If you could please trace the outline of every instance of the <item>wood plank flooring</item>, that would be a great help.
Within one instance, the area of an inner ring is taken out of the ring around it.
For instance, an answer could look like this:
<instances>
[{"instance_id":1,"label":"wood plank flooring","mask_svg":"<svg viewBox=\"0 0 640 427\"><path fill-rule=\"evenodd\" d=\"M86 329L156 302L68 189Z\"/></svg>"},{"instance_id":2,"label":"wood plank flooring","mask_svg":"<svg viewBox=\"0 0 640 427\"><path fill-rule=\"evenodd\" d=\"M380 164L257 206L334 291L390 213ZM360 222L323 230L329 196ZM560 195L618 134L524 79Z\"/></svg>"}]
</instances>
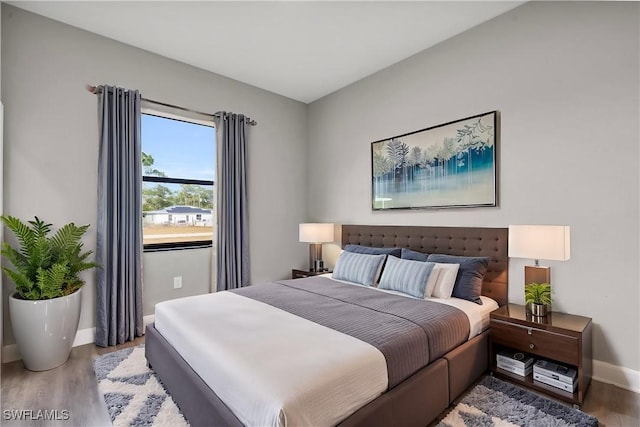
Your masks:
<instances>
[{"instance_id":1,"label":"wood plank flooring","mask_svg":"<svg viewBox=\"0 0 640 427\"><path fill-rule=\"evenodd\" d=\"M111 421L104 402L98 390L92 361L98 355L145 343L143 336L132 342L109 348L103 348L90 344L73 348L69 359L64 365L48 371L34 372L26 370L21 361L2 364L1 391L2 412L0 416L0 426L36 427L94 427L111 426ZM7 410L50 410L58 410L59 418L63 418L62 410L69 411L67 420L15 420L7 419Z\"/></svg>"},{"instance_id":2,"label":"wood plank flooring","mask_svg":"<svg viewBox=\"0 0 640 427\"><path fill-rule=\"evenodd\" d=\"M98 355L143 343L145 338L139 338L133 342L107 349L97 347L91 344L73 348L70 359L61 367L46 372L32 372L25 369L20 361L2 364L0 426L32 427L71 427L99 427L111 425L105 405L99 393L92 365L92 359ZM640 425L640 395L608 384L592 381L583 406L582 410L598 418L602 426L613 427L635 427ZM69 410L69 419L54 421L36 420L11 420L6 418L6 411L17 410L46 410Z\"/></svg>"},{"instance_id":3,"label":"wood plank flooring","mask_svg":"<svg viewBox=\"0 0 640 427\"><path fill-rule=\"evenodd\" d=\"M598 418L601 426L610 426L633 427L640 426L640 394L619 388L610 384L603 383L593 380L587 393L583 407L581 409L585 412Z\"/></svg>"}]
</instances>

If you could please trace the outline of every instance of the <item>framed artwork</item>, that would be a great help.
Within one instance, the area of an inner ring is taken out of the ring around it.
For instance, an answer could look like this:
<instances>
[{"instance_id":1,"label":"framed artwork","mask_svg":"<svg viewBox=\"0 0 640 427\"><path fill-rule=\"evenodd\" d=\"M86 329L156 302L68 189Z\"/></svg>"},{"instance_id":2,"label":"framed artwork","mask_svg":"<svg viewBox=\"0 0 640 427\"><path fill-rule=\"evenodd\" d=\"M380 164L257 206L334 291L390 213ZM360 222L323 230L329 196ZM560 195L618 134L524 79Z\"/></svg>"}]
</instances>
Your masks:
<instances>
[{"instance_id":1,"label":"framed artwork","mask_svg":"<svg viewBox=\"0 0 640 427\"><path fill-rule=\"evenodd\" d=\"M496 154L497 110L387 139L371 143L372 178L372 210L435 208L477 207L497 206L496 177Z\"/></svg>"}]
</instances>

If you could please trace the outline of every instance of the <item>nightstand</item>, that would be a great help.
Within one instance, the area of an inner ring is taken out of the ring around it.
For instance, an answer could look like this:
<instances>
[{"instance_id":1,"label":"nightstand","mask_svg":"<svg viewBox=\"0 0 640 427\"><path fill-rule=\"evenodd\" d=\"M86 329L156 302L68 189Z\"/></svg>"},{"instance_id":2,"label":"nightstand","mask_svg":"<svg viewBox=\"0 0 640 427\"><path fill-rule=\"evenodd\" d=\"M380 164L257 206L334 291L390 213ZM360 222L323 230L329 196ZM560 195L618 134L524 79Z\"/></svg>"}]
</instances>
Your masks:
<instances>
[{"instance_id":1,"label":"nightstand","mask_svg":"<svg viewBox=\"0 0 640 427\"><path fill-rule=\"evenodd\" d=\"M556 312L552 312L546 317L536 318L527 313L524 305L508 304L490 313L490 366L493 374L572 403L577 406L583 403L585 394L591 381L592 371L592 322L591 318ZM532 374L525 377L519 376L498 368L496 364L496 353L503 349L514 350L531 354L537 360L544 359L576 369L578 385L573 393L534 380Z\"/></svg>"},{"instance_id":2,"label":"nightstand","mask_svg":"<svg viewBox=\"0 0 640 427\"><path fill-rule=\"evenodd\" d=\"M332 272L330 271L317 272L307 271L309 270L292 269L292 276L291 274L292 279L297 279L314 276L330 273Z\"/></svg>"}]
</instances>

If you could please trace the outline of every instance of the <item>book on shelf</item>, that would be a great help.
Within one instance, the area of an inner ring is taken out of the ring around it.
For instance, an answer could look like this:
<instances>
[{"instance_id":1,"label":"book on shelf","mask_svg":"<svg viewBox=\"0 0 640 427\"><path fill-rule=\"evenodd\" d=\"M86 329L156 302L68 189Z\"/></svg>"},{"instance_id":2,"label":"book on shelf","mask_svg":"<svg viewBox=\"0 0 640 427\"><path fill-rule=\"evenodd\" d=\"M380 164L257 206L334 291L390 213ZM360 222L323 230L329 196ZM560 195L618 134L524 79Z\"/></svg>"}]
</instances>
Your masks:
<instances>
[{"instance_id":1,"label":"book on shelf","mask_svg":"<svg viewBox=\"0 0 640 427\"><path fill-rule=\"evenodd\" d=\"M537 381L563 390L572 393L576 390L577 380L570 384L555 379L539 373L534 372L533 376L534 382Z\"/></svg>"},{"instance_id":2,"label":"book on shelf","mask_svg":"<svg viewBox=\"0 0 640 427\"><path fill-rule=\"evenodd\" d=\"M557 381L567 384L573 384L577 377L577 369L542 359L536 362L533 368L534 372Z\"/></svg>"},{"instance_id":3,"label":"book on shelf","mask_svg":"<svg viewBox=\"0 0 640 427\"><path fill-rule=\"evenodd\" d=\"M502 366L511 366L520 369L524 370L534 364L534 358L530 355L526 353L522 352L518 352L507 350L502 350L496 353L496 362L502 364Z\"/></svg>"},{"instance_id":4,"label":"book on shelf","mask_svg":"<svg viewBox=\"0 0 640 427\"><path fill-rule=\"evenodd\" d=\"M505 364L500 361L497 361L497 367L508 372L524 377L532 373L532 365L529 365L529 366L525 368L521 368L514 366L510 364Z\"/></svg>"}]
</instances>

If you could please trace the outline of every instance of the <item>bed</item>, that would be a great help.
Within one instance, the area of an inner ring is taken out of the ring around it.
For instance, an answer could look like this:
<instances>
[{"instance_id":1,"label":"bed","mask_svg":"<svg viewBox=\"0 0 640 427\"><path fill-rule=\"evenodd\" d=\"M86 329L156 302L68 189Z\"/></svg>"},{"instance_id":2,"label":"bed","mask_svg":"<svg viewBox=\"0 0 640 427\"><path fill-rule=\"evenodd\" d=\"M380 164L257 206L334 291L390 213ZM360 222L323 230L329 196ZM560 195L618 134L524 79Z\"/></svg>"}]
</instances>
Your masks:
<instances>
[{"instance_id":1,"label":"bed","mask_svg":"<svg viewBox=\"0 0 640 427\"><path fill-rule=\"evenodd\" d=\"M369 304L376 309L399 304L411 308L412 304L406 297L387 300L377 295L383 293L372 290L365 297L350 295L350 287L320 276L313 281L295 280L244 288L242 292L254 293L250 307L234 305L248 295L230 293L187 302L187 306L174 306L177 313L189 312L181 324L166 314L156 318L156 324L148 326L146 340L147 359L191 424L195 426L256 424L238 418L238 399L230 399L229 394L241 395L250 407L258 399L263 377L268 377L285 351L311 359L305 363L315 366L335 392L326 396L308 392L307 401L298 402L310 412L321 411L314 404L324 399L345 400L348 407L346 419L340 415L330 423L346 426L365 425L389 425L424 426L434 419L457 397L475 381L488 367L487 332L482 325L477 333L463 328L457 334L467 334L466 339L442 345L429 342L427 365L399 372L387 362L384 380L377 373L384 358L401 360L400 365L411 365L415 350L405 350L397 354L385 353L382 360L366 341L374 343L397 335L392 328L386 337L369 337L372 328L358 327L358 320L341 327L354 329L358 338L349 340L340 333L332 335L323 325L342 316L329 314L334 299L353 300L355 305ZM492 298L499 306L507 303L507 230L503 228L475 228L343 225L342 230L342 245L354 244L366 247L411 249L417 252L491 257L482 285L482 296ZM255 337L245 332L241 340L219 328L220 340L236 340L247 349L242 354L255 354L255 342L266 336L264 351L255 362L229 357L216 342L189 347L187 336L204 332L191 331L188 325L197 323L198 315L207 311L207 298L219 300L219 306L214 311L219 317L209 324L219 325L225 318L243 322L256 322L248 325L248 331L256 330ZM261 321L267 318L284 329L298 331L299 337L280 343L278 334L268 337L275 327L271 324L262 329ZM304 303L290 303L285 312L278 307L287 303L289 288L302 288L305 300L310 294L326 294ZM225 359L232 365L237 364L245 368L251 363L261 366L260 370L246 374L246 378L224 365L216 367L216 360ZM308 314L315 320L298 322L295 310L302 306L318 306L314 313ZM206 384L225 376L232 376L233 385L215 392ZM290 412L288 420L282 418L270 424L296 425L313 423ZM300 386L294 380L305 373L281 379L282 393ZM320 344L310 353L303 353L313 346L314 339L305 341L305 337L318 337L324 334L331 345ZM348 364L337 374L324 374L327 365L337 364L338 359ZM194 353L204 354L215 353L217 357L199 362ZM415 326L424 329L435 328L433 319L424 319L423 325ZM388 318L367 320L373 324L388 324ZM291 343L305 343L302 347L284 347ZM354 402L347 402L346 396L359 395ZM298 359L294 358L285 363L294 365ZM412 323L422 321L420 313ZM245 315L233 317L238 311ZM196 306L203 303L201 311Z\"/></svg>"}]
</instances>

